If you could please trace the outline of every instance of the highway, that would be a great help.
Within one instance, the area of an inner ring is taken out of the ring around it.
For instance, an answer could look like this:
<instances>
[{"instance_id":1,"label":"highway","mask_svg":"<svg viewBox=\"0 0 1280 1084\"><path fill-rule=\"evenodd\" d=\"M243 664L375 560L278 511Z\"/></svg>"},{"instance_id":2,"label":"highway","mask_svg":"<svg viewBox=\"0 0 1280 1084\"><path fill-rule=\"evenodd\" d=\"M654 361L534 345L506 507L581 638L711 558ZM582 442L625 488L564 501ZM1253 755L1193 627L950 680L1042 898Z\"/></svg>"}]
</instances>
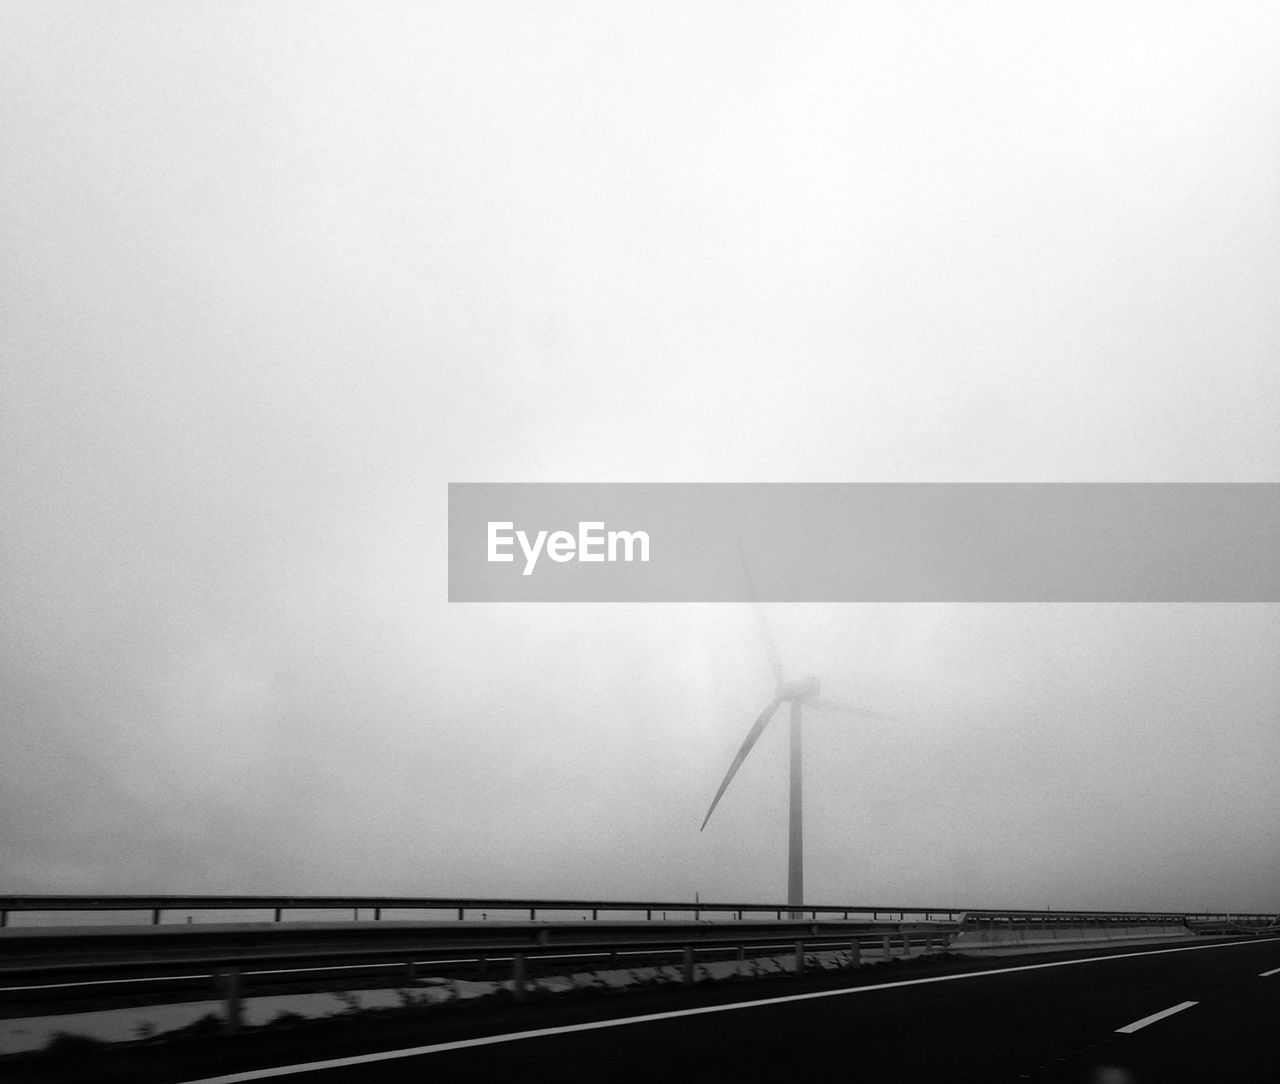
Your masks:
<instances>
[{"instance_id":1,"label":"highway","mask_svg":"<svg viewBox=\"0 0 1280 1084\"><path fill-rule=\"evenodd\" d=\"M891 968L866 968L854 978L815 980L801 992L754 996L745 988L673 996L663 1010L638 1012L628 999L602 1010L560 1012L538 1024L527 1018L518 1031L481 1031L416 1049L221 1076L204 1077L204 1084L235 1084L255 1080L324 1084L331 1082L444 1080L456 1082L600 1080L795 1081L1089 1081L1102 1084L1273 1080L1280 1061L1280 937L1168 948L1077 950L1069 954L955 962L948 970L912 974Z\"/></svg>"}]
</instances>

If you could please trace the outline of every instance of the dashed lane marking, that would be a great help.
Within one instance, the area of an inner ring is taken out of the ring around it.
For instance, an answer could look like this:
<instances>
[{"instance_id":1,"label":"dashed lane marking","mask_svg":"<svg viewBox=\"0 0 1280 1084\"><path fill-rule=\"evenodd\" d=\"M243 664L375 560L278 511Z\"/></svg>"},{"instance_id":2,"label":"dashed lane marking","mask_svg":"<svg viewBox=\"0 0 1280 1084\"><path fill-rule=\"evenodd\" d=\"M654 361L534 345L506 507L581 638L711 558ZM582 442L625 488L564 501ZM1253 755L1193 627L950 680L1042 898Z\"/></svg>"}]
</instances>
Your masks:
<instances>
[{"instance_id":1,"label":"dashed lane marking","mask_svg":"<svg viewBox=\"0 0 1280 1084\"><path fill-rule=\"evenodd\" d=\"M1186 1009L1194 1006L1199 1003L1195 1001L1185 1001L1148 1016L1117 1029L1117 1033L1131 1034L1145 1027Z\"/></svg>"}]
</instances>

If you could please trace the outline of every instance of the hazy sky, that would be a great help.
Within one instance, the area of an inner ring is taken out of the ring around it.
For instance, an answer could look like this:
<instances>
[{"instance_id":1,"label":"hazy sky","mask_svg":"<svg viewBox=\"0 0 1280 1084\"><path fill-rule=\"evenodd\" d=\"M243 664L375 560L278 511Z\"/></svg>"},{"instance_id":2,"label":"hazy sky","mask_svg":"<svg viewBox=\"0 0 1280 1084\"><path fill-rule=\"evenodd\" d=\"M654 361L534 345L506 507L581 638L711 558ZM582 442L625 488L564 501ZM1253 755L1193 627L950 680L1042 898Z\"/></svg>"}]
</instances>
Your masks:
<instances>
[{"instance_id":1,"label":"hazy sky","mask_svg":"<svg viewBox=\"0 0 1280 1084\"><path fill-rule=\"evenodd\" d=\"M444 509L448 481L1280 481L1280 10L1274 3L366 3L8 3L0 13L0 891L347 892L779 900L785 893L785 726L769 730L701 835L707 803L772 684L749 610L732 606L448 606ZM807 731L807 897L812 901L960 905L1275 909L1280 862L1280 610L1274 606L772 606L787 663L835 694L908 719L903 727L815 719Z\"/></svg>"}]
</instances>

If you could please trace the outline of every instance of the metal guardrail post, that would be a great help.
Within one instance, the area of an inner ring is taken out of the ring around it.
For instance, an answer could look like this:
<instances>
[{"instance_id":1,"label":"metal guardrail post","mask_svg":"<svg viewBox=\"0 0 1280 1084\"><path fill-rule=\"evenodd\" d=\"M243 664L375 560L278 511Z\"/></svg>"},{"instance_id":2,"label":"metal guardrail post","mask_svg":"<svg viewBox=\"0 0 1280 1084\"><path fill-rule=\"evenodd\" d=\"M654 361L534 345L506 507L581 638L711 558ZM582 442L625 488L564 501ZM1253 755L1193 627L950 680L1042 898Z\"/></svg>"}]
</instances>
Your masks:
<instances>
[{"instance_id":1,"label":"metal guardrail post","mask_svg":"<svg viewBox=\"0 0 1280 1084\"><path fill-rule=\"evenodd\" d=\"M512 956L512 971L511 984L513 996L516 1001L524 1001L527 993L527 973L526 960L523 954L517 953Z\"/></svg>"},{"instance_id":2,"label":"metal guardrail post","mask_svg":"<svg viewBox=\"0 0 1280 1084\"><path fill-rule=\"evenodd\" d=\"M161 908L154 908L152 911L152 925L160 925Z\"/></svg>"},{"instance_id":3,"label":"metal guardrail post","mask_svg":"<svg viewBox=\"0 0 1280 1084\"><path fill-rule=\"evenodd\" d=\"M858 940L854 939L850 941L850 967L857 968L861 966L860 958L860 944Z\"/></svg>"},{"instance_id":4,"label":"metal guardrail post","mask_svg":"<svg viewBox=\"0 0 1280 1084\"><path fill-rule=\"evenodd\" d=\"M682 978L683 983L688 985L694 983L694 957L692 945L686 945L683 949L683 955Z\"/></svg>"},{"instance_id":5,"label":"metal guardrail post","mask_svg":"<svg viewBox=\"0 0 1280 1084\"><path fill-rule=\"evenodd\" d=\"M283 908L277 906L274 910L274 916L273 921L278 922L282 921L282 916Z\"/></svg>"},{"instance_id":6,"label":"metal guardrail post","mask_svg":"<svg viewBox=\"0 0 1280 1084\"><path fill-rule=\"evenodd\" d=\"M890 936L886 934L881 936L882 946L882 952L883 958L887 960L891 958L891 943Z\"/></svg>"},{"instance_id":7,"label":"metal guardrail post","mask_svg":"<svg viewBox=\"0 0 1280 1084\"><path fill-rule=\"evenodd\" d=\"M804 974L805 960L804 944L802 940L795 942L795 959L794 974L799 975Z\"/></svg>"},{"instance_id":8,"label":"metal guardrail post","mask_svg":"<svg viewBox=\"0 0 1280 1084\"><path fill-rule=\"evenodd\" d=\"M238 968L233 967L222 971L219 977L222 988L221 992L223 997L225 1014L224 1029L227 1034L238 1034L241 1029L242 1017L241 976Z\"/></svg>"}]
</instances>

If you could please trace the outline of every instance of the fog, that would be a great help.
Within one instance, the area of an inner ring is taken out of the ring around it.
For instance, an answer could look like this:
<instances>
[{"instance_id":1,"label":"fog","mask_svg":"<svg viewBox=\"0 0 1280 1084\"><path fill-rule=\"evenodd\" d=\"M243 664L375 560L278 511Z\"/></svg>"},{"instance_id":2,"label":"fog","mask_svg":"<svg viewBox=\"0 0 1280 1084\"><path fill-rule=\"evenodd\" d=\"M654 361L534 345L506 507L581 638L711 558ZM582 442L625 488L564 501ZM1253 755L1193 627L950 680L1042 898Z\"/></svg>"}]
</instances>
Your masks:
<instances>
[{"instance_id":1,"label":"fog","mask_svg":"<svg viewBox=\"0 0 1280 1084\"><path fill-rule=\"evenodd\" d=\"M445 485L460 481L997 482L1277 481L1280 403L1279 11L1267 3L241 4L11 2L0 42L0 312L0 892L310 892L776 901L786 894L786 726L774 721L701 834L707 804L773 684L749 606L448 604ZM1280 613L1274 605L771 605L766 612L790 671L903 722L806 722L806 898L812 902L920 905L1275 909L1280 801Z\"/></svg>"}]
</instances>

